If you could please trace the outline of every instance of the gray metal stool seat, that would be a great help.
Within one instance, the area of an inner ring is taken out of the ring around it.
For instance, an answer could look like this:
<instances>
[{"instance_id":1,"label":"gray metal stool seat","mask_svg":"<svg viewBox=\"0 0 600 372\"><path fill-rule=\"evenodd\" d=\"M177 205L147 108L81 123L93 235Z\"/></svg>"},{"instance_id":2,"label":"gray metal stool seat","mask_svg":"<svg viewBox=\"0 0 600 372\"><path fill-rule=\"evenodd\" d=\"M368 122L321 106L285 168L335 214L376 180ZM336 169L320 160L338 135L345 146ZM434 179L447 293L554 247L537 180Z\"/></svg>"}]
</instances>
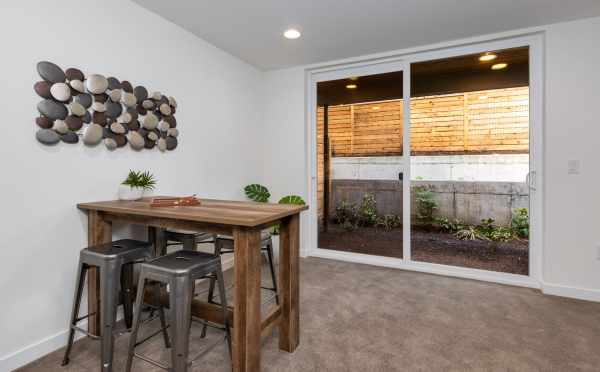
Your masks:
<instances>
[{"instance_id":1,"label":"gray metal stool seat","mask_svg":"<svg viewBox=\"0 0 600 372\"><path fill-rule=\"evenodd\" d=\"M86 273L90 267L98 267L100 275L100 291L101 347L101 370L105 372L112 371L112 366L114 342L114 331L119 294L121 294L125 312L131 314L133 309L131 298L132 287L128 277L133 274L133 264L149 259L152 254L151 250L152 244L147 242L128 239L124 239L105 244L89 247L81 250L77 274L75 293L69 329L69 336L67 346L62 364L65 365L69 363L69 357L73 343L75 331L79 331L93 338L99 338L76 326L78 322L91 316L92 313L79 318L79 313ZM161 308L160 313L164 315ZM163 321L163 330L165 325Z\"/></svg>"},{"instance_id":2,"label":"gray metal stool seat","mask_svg":"<svg viewBox=\"0 0 600 372\"><path fill-rule=\"evenodd\" d=\"M227 314L227 306L220 257L206 253L188 250L181 250L155 259L142 264L139 278L132 331L130 340L126 370L127 372L131 371L134 356L161 368L168 369L178 372L187 371L187 367L193 361L188 361L189 332L191 324L191 306L194 295L195 281L213 274L219 286L223 319L223 328L228 348L231 354L231 340ZM137 341L140 319L139 315L146 283L149 279L169 286L169 303L171 323L171 360L172 364L170 368L145 356L136 353L135 349L141 342Z\"/></svg>"}]
</instances>

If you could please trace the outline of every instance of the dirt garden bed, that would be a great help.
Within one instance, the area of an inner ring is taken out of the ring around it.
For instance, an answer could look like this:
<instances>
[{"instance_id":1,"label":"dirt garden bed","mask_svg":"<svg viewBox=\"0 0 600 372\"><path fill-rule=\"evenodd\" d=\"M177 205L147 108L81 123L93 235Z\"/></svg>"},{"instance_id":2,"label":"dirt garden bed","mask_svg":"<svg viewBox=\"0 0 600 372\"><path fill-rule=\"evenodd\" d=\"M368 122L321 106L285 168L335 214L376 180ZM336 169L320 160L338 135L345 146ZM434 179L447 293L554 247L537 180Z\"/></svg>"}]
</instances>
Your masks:
<instances>
[{"instance_id":1,"label":"dirt garden bed","mask_svg":"<svg viewBox=\"0 0 600 372\"><path fill-rule=\"evenodd\" d=\"M450 233L413 229L412 234L412 259L418 261L442 264L524 275L528 275L528 241L516 239L505 242L496 242L481 240L460 240ZM381 228L369 227L361 227L353 231L346 231L338 225L330 225L327 232L319 232L319 247L321 248L374 255L402 258L402 228L398 228L387 231Z\"/></svg>"}]
</instances>

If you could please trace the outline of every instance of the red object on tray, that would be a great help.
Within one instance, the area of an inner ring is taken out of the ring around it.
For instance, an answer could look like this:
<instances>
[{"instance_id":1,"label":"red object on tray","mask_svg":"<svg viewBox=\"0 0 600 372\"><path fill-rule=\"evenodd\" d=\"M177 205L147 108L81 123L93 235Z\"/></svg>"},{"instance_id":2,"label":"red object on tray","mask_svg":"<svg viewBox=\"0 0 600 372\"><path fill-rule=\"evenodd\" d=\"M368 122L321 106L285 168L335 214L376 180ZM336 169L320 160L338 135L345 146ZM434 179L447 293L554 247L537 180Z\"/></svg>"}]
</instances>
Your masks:
<instances>
[{"instance_id":1,"label":"red object on tray","mask_svg":"<svg viewBox=\"0 0 600 372\"><path fill-rule=\"evenodd\" d=\"M161 197L152 199L150 205L152 207L161 207L184 206L192 206L201 205L200 200L194 196L182 197Z\"/></svg>"}]
</instances>

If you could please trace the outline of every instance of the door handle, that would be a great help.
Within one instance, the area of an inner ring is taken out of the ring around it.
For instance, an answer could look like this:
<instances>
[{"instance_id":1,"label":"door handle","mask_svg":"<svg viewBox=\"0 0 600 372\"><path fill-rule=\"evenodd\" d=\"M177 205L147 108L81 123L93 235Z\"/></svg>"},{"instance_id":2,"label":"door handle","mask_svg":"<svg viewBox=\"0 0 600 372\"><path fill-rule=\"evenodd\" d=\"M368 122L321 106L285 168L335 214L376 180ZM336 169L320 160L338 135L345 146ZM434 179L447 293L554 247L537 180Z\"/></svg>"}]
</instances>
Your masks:
<instances>
[{"instance_id":1,"label":"door handle","mask_svg":"<svg viewBox=\"0 0 600 372\"><path fill-rule=\"evenodd\" d=\"M527 175L526 176L526 183L529 189L535 191L536 189L535 184L535 180L536 172L534 171L529 171Z\"/></svg>"}]
</instances>

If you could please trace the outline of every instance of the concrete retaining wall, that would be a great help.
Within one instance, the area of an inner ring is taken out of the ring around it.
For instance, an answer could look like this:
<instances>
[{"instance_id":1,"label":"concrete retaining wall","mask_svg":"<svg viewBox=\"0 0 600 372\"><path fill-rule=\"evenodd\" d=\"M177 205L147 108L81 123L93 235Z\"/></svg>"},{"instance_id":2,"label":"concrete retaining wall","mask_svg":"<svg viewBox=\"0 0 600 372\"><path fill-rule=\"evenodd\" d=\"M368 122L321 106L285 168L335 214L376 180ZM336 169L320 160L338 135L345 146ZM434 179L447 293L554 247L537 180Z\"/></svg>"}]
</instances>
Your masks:
<instances>
[{"instance_id":1,"label":"concrete retaining wall","mask_svg":"<svg viewBox=\"0 0 600 372\"><path fill-rule=\"evenodd\" d=\"M411 176L412 180L441 181L478 181L524 182L529 169L529 154L491 154L487 155L453 155L411 156ZM332 178L343 180L353 179L358 180L398 180L398 175L403 169L403 156L379 156L375 157L332 157Z\"/></svg>"},{"instance_id":2,"label":"concrete retaining wall","mask_svg":"<svg viewBox=\"0 0 600 372\"><path fill-rule=\"evenodd\" d=\"M435 215L452 219L457 218L469 224L478 224L483 218L493 218L499 225L509 225L512 217L512 211L516 208L529 208L528 189L524 183L512 182L474 182L452 181L412 181L412 187L424 186L433 191L438 205ZM332 180L332 195L330 209L330 216L334 217L335 207L343 200L359 204L364 194L369 193L375 195L379 214L402 214L402 181L380 180ZM413 190L412 195L411 212L414 218L416 212L416 205Z\"/></svg>"}]
</instances>

